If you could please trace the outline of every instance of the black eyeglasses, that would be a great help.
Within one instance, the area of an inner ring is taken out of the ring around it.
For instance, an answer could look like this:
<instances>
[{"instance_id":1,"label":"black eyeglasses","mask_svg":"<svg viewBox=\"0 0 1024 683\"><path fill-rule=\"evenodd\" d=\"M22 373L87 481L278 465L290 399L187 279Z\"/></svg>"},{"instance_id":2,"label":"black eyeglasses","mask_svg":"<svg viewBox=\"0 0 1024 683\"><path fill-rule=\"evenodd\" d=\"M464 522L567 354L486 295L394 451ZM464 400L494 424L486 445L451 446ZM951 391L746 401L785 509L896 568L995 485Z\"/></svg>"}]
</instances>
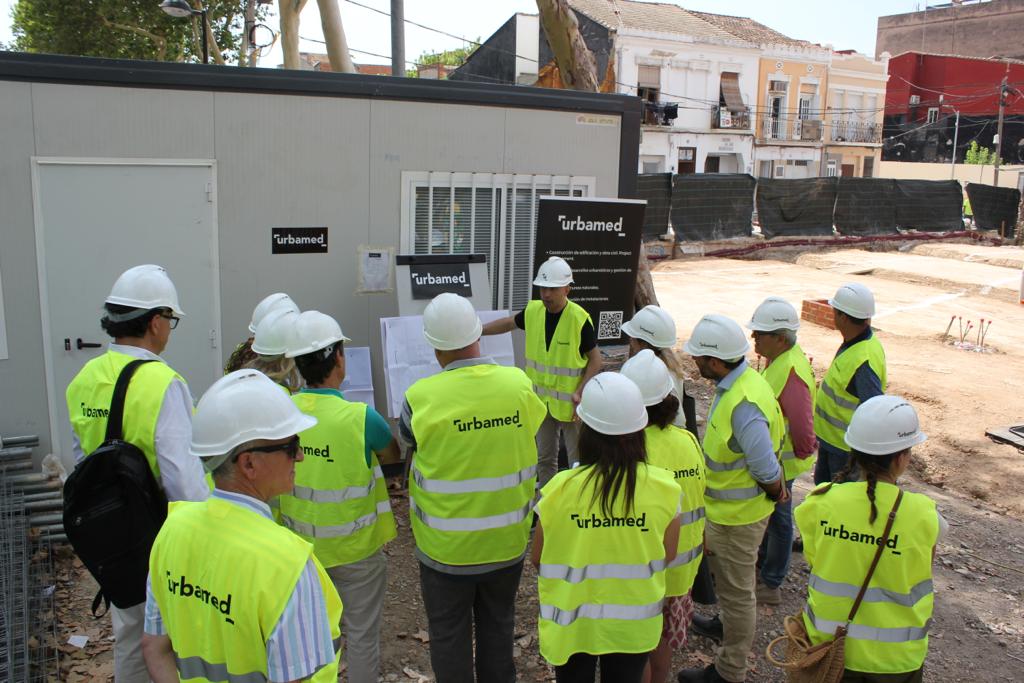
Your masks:
<instances>
[{"instance_id":1,"label":"black eyeglasses","mask_svg":"<svg viewBox=\"0 0 1024 683\"><path fill-rule=\"evenodd\" d=\"M171 330L175 330L180 320L180 318L171 314L163 313L158 314L163 318L169 321L169 326Z\"/></svg>"},{"instance_id":2,"label":"black eyeglasses","mask_svg":"<svg viewBox=\"0 0 1024 683\"><path fill-rule=\"evenodd\" d=\"M293 460L297 459L300 449L300 439L297 435L287 442L265 446L248 448L236 454L240 456L242 452L251 452L266 453L270 454L278 452L284 452L289 458Z\"/></svg>"}]
</instances>

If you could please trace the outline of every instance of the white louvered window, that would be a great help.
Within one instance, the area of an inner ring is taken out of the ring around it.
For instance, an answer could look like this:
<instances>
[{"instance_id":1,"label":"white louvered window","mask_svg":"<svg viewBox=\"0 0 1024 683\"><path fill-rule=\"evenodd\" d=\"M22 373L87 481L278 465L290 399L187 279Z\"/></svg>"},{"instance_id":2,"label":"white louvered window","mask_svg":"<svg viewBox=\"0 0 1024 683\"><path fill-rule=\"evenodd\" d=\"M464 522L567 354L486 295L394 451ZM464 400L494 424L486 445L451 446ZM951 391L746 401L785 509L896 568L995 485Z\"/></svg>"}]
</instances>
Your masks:
<instances>
[{"instance_id":1,"label":"white louvered window","mask_svg":"<svg viewBox=\"0 0 1024 683\"><path fill-rule=\"evenodd\" d=\"M548 195L584 197L594 195L597 180L593 177L513 174L425 172L403 172L403 190L401 251L413 254L485 254L492 291L492 304L495 309L520 310L530 301L534 266L533 255L535 244L537 210L539 197Z\"/></svg>"}]
</instances>

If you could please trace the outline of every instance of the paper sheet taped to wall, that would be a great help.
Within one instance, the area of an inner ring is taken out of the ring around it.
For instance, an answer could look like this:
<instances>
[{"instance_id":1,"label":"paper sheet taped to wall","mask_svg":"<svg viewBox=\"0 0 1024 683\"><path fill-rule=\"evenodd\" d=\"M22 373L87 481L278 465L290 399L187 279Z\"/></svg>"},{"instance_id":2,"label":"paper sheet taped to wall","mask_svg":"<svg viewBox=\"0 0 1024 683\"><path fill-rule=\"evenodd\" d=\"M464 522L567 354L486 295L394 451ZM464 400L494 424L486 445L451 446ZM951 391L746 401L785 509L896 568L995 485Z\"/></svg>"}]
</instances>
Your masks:
<instances>
[{"instance_id":1,"label":"paper sheet taped to wall","mask_svg":"<svg viewBox=\"0 0 1024 683\"><path fill-rule=\"evenodd\" d=\"M374 392L372 380L371 357L369 347L345 347L344 352L346 367L346 375L340 389L348 401L363 402L371 407L375 407L374 398Z\"/></svg>"},{"instance_id":2,"label":"paper sheet taped to wall","mask_svg":"<svg viewBox=\"0 0 1024 683\"><path fill-rule=\"evenodd\" d=\"M6 324L4 303L2 282L2 278L0 278L0 360L4 360L8 359L8 351L6 331Z\"/></svg>"},{"instance_id":3,"label":"paper sheet taped to wall","mask_svg":"<svg viewBox=\"0 0 1024 683\"><path fill-rule=\"evenodd\" d=\"M434 356L434 350L425 340L422 333L422 315L381 319L382 346L384 354L384 368L387 398L387 417L398 418L400 414L406 390L417 380L435 374L441 370ZM506 334L481 337L481 352L483 356L488 356L501 365L514 366L514 354L511 334ZM508 311L477 311L482 323L509 316Z\"/></svg>"}]
</instances>

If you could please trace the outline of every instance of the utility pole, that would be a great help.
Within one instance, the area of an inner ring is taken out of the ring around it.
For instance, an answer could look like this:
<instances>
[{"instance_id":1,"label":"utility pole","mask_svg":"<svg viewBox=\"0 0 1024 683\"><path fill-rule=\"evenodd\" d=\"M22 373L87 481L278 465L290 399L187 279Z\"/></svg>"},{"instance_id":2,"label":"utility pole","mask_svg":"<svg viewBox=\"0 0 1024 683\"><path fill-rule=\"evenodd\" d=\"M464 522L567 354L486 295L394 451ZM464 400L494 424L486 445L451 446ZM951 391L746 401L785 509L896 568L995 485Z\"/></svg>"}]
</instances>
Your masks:
<instances>
[{"instance_id":1,"label":"utility pole","mask_svg":"<svg viewBox=\"0 0 1024 683\"><path fill-rule=\"evenodd\" d=\"M993 185L998 187L999 173L999 169L1001 161L1001 148L1004 118L1004 112L1006 101L1009 66L1007 62L1007 75L1004 75L1000 88L997 130L995 142L995 157L994 164Z\"/></svg>"},{"instance_id":2,"label":"utility pole","mask_svg":"<svg viewBox=\"0 0 1024 683\"><path fill-rule=\"evenodd\" d=\"M391 0L391 45L392 67L392 76L401 77L405 77L405 54L404 31L404 0Z\"/></svg>"},{"instance_id":3,"label":"utility pole","mask_svg":"<svg viewBox=\"0 0 1024 683\"><path fill-rule=\"evenodd\" d=\"M254 61L255 49L252 41L255 26L256 8L257 0L245 0L245 18L244 20L240 62L242 65L251 67L255 66Z\"/></svg>"}]
</instances>

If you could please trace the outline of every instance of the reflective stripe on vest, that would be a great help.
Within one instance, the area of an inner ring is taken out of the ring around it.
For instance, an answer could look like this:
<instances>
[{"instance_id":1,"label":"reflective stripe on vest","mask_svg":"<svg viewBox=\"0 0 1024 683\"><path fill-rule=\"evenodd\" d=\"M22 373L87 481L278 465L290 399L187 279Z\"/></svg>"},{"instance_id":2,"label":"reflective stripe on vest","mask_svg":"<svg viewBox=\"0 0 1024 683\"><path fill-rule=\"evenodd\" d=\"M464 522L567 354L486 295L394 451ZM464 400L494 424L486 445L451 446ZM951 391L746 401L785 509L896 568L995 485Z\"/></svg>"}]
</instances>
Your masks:
<instances>
[{"instance_id":1,"label":"reflective stripe on vest","mask_svg":"<svg viewBox=\"0 0 1024 683\"><path fill-rule=\"evenodd\" d=\"M705 509L703 506L693 510L687 511L680 514L679 517L681 526L685 526L696 522L705 518Z\"/></svg>"},{"instance_id":2,"label":"reflective stripe on vest","mask_svg":"<svg viewBox=\"0 0 1024 683\"><path fill-rule=\"evenodd\" d=\"M349 536L363 529L374 525L380 516L392 512L388 501L377 502L375 511L358 518L354 521L339 525L317 525L292 518L286 515L282 515L282 520L288 528L301 535L316 539L325 539Z\"/></svg>"},{"instance_id":3,"label":"reflective stripe on vest","mask_svg":"<svg viewBox=\"0 0 1024 683\"><path fill-rule=\"evenodd\" d=\"M582 377L585 368L567 368L555 366L546 366L531 359L527 359L525 363L525 367L537 370L538 372L543 373L568 377Z\"/></svg>"},{"instance_id":4,"label":"reflective stripe on vest","mask_svg":"<svg viewBox=\"0 0 1024 683\"><path fill-rule=\"evenodd\" d=\"M573 420L575 407L572 401L572 397L587 366L588 358L580 354L579 348L583 326L590 320L589 314L577 304L571 301L567 302L560 315L549 346L546 337L546 309L542 301L533 300L524 308L526 373L534 385L534 390L545 404L554 419L567 422Z\"/></svg>"},{"instance_id":5,"label":"reflective stripe on vest","mask_svg":"<svg viewBox=\"0 0 1024 683\"><path fill-rule=\"evenodd\" d=\"M556 579L573 584L577 584L588 579L636 579L640 580L649 579L666 568L664 560L653 560L644 564L593 564L580 567L558 564L541 564L538 571L539 576L550 579Z\"/></svg>"},{"instance_id":6,"label":"reflective stripe on vest","mask_svg":"<svg viewBox=\"0 0 1024 683\"><path fill-rule=\"evenodd\" d=\"M540 604L540 617L555 623L559 626L569 626L579 619L608 620L645 620L660 616L663 609L663 599L656 602L644 605L588 604L581 604L577 608L569 610L563 610L550 605Z\"/></svg>"},{"instance_id":7,"label":"reflective stripe on vest","mask_svg":"<svg viewBox=\"0 0 1024 683\"><path fill-rule=\"evenodd\" d=\"M900 627L892 628L868 626L859 624L848 624L847 629L847 637L856 639L888 643L902 643L920 640L928 636L932 619L928 619L923 627ZM808 603L805 607L806 616L817 630L827 633L834 633L839 626L846 626L845 622L817 618Z\"/></svg>"},{"instance_id":8,"label":"reflective stripe on vest","mask_svg":"<svg viewBox=\"0 0 1024 683\"><path fill-rule=\"evenodd\" d=\"M319 503L338 503L366 497L374 490L377 481L372 481L364 486L353 486L335 490L321 490L303 486L294 486L291 494L294 498ZM382 468L378 466L373 469L374 479L383 478Z\"/></svg>"},{"instance_id":9,"label":"reflective stripe on vest","mask_svg":"<svg viewBox=\"0 0 1024 683\"><path fill-rule=\"evenodd\" d=\"M521 509L506 513L482 517L448 518L433 516L426 513L417 505L415 499L410 499L410 508L415 514L416 518L429 527L440 531L451 532L482 531L498 529L515 525L525 520L533 506L532 500Z\"/></svg>"},{"instance_id":10,"label":"reflective stripe on vest","mask_svg":"<svg viewBox=\"0 0 1024 683\"><path fill-rule=\"evenodd\" d=\"M702 542L701 544L682 553L678 553L676 557L668 564L667 568L670 569L676 568L687 564L695 560L701 556L704 548Z\"/></svg>"},{"instance_id":11,"label":"reflective stripe on vest","mask_svg":"<svg viewBox=\"0 0 1024 683\"><path fill-rule=\"evenodd\" d=\"M530 535L530 514L535 493L537 457L535 434L548 413L544 403L532 390L530 380L521 369L488 363L480 363L446 370L416 382L405 394L412 414L409 426L417 443L409 482L410 524L419 551L436 562L458 566L504 562L521 557Z\"/></svg>"},{"instance_id":12,"label":"reflective stripe on vest","mask_svg":"<svg viewBox=\"0 0 1024 683\"><path fill-rule=\"evenodd\" d=\"M418 487L428 493L450 494L494 492L516 487L536 476L537 465L532 465L512 474L495 477L488 477L455 481L438 479L426 479L416 467L414 459L413 468L413 477Z\"/></svg>"},{"instance_id":13,"label":"reflective stripe on vest","mask_svg":"<svg viewBox=\"0 0 1024 683\"><path fill-rule=\"evenodd\" d=\"M933 593L933 583L932 579L926 579L913 586L908 593L900 593L881 588L868 588L861 601L871 603L890 603L912 608L924 597ZM825 595L843 598L856 599L861 587L853 584L829 581L812 573L808 586Z\"/></svg>"},{"instance_id":14,"label":"reflective stripe on vest","mask_svg":"<svg viewBox=\"0 0 1024 683\"><path fill-rule=\"evenodd\" d=\"M877 336L873 335L844 349L835 356L825 376L815 397L814 429L819 440L842 452L848 453L849 449L844 440L844 434L854 412L862 401L847 390L858 369L866 362L877 376L883 393L887 387L885 355Z\"/></svg>"},{"instance_id":15,"label":"reflective stripe on vest","mask_svg":"<svg viewBox=\"0 0 1024 683\"><path fill-rule=\"evenodd\" d=\"M181 658L175 653L176 668L182 680L199 678L208 680L212 683L265 683L268 679L262 672L253 672L242 674L233 674L229 673L226 665L207 662L200 657L196 656Z\"/></svg>"},{"instance_id":16,"label":"reflective stripe on vest","mask_svg":"<svg viewBox=\"0 0 1024 683\"><path fill-rule=\"evenodd\" d=\"M785 429L784 419L771 387L757 371L748 366L734 380L731 386L719 396L712 410L704 436L703 447L707 472L707 484L705 492L705 503L708 521L724 525L744 525L759 521L770 515L774 509L774 503L768 499L746 466L745 454L733 450L732 416L742 401L754 405L766 419L774 453L778 453L781 448Z\"/></svg>"}]
</instances>

